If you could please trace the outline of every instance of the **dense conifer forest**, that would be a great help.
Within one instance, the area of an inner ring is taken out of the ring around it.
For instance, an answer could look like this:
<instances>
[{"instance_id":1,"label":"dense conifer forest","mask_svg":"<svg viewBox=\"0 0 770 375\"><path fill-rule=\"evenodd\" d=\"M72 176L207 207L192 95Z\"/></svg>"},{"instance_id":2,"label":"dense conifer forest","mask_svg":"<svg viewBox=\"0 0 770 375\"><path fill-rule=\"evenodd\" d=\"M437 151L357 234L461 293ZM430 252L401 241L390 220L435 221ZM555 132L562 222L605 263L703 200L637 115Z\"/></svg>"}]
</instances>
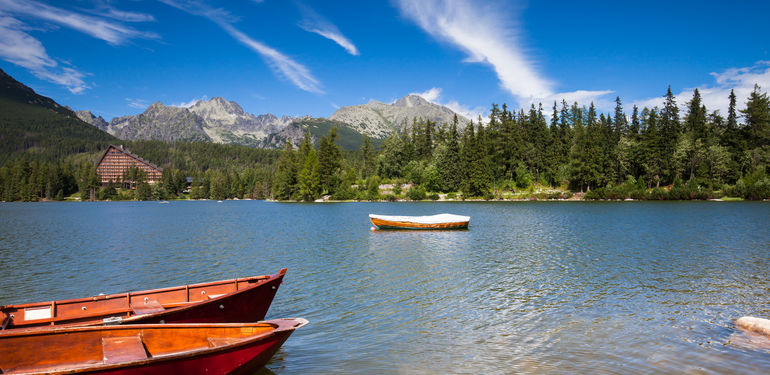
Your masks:
<instances>
[{"instance_id":1,"label":"dense conifer forest","mask_svg":"<svg viewBox=\"0 0 770 375\"><path fill-rule=\"evenodd\" d=\"M551 199L581 196L585 199L701 199L732 197L747 199L770 199L770 177L765 170L770 162L770 101L766 92L756 85L746 102L739 105L731 92L727 114L707 110L697 89L682 107L668 88L662 108L625 108L618 97L613 113L599 113L593 104L587 107L561 101L546 109L541 105L516 110L493 104L487 122L479 118L460 130L457 120L445 125L416 118L383 141L379 149L366 137L360 150L343 150L337 145L338 131L335 127L315 145L308 134L296 149L290 142L280 151L205 143L165 143L157 141L122 141L81 128L76 135L40 132L31 137L25 126L47 127L60 120L52 113L15 115L2 118L3 133L0 160L0 201L57 200L79 192L81 199L259 198L312 201L322 197L341 200L438 199L441 194L456 199L482 198L486 199L509 198L526 191L530 198ZM102 187L96 175L95 163L110 143L119 143L165 169L161 184L144 184L141 173L125 176L132 189L119 189L126 181ZM186 177L193 177L186 194ZM385 192L379 187L388 184Z\"/></svg>"}]
</instances>

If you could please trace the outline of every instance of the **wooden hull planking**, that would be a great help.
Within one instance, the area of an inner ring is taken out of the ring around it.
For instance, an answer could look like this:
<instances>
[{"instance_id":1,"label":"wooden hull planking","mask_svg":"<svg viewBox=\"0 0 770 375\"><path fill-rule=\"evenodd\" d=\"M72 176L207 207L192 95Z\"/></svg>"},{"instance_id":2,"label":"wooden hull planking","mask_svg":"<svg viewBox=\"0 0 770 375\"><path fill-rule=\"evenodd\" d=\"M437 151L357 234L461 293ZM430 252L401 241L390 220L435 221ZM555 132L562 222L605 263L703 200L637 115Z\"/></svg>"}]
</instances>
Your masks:
<instances>
[{"instance_id":1,"label":"wooden hull planking","mask_svg":"<svg viewBox=\"0 0 770 375\"><path fill-rule=\"evenodd\" d=\"M55 327L44 330L14 330L0 335L0 368L3 374L29 374L44 373L59 374L88 373L111 374L221 374L240 373L249 374L264 366L295 329L307 324L307 320L299 319L279 319L256 323L131 325L75 327Z\"/></svg>"},{"instance_id":2,"label":"wooden hull planking","mask_svg":"<svg viewBox=\"0 0 770 375\"><path fill-rule=\"evenodd\" d=\"M436 223L426 224L428 223L418 223L406 221L397 221L385 220L377 218L370 218L372 224L381 229L402 229L425 230L429 230L434 229L439 230L462 229L468 229L469 221L456 222Z\"/></svg>"},{"instance_id":3,"label":"wooden hull planking","mask_svg":"<svg viewBox=\"0 0 770 375\"><path fill-rule=\"evenodd\" d=\"M264 319L287 270L283 268L278 274L243 278L151 290L58 301L0 306L0 332L23 328L68 325L90 325L108 323L145 323L223 323L254 322Z\"/></svg>"}]
</instances>

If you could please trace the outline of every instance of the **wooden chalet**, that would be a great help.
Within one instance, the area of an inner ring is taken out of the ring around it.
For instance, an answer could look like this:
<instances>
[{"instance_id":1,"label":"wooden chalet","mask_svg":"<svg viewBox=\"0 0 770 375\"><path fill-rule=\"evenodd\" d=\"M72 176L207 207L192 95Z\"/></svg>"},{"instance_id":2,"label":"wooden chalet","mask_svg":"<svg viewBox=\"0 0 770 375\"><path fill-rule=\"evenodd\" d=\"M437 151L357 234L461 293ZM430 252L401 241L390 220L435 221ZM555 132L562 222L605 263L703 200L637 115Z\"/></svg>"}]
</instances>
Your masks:
<instances>
[{"instance_id":1,"label":"wooden chalet","mask_svg":"<svg viewBox=\"0 0 770 375\"><path fill-rule=\"evenodd\" d=\"M102 184L106 184L111 181L115 182L122 181L125 172L131 167L135 167L144 171L146 175L146 181L149 183L154 183L161 180L162 172L162 168L155 165L128 151L121 146L110 145L102 157L97 164L97 173L100 175Z\"/></svg>"}]
</instances>

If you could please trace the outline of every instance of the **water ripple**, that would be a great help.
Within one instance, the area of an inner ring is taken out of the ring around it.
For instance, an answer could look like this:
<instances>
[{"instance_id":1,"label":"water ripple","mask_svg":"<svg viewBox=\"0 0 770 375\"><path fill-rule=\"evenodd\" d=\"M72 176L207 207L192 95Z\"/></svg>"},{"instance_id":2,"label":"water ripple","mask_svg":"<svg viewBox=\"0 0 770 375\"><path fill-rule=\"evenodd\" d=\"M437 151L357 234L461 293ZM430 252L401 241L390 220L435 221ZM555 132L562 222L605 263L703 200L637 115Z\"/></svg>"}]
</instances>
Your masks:
<instances>
[{"instance_id":1,"label":"water ripple","mask_svg":"<svg viewBox=\"0 0 770 375\"><path fill-rule=\"evenodd\" d=\"M345 374L532 373L666 374L671 373L742 374L770 373L770 345L735 329L732 322L742 315L769 316L770 238L765 227L770 220L770 205L758 202L716 204L704 202L560 203L406 203L290 204L250 201L156 203L152 202L0 204L0 304L76 297L275 272L284 267L290 269L267 317L302 316L312 323L295 334L260 374L341 373ZM468 231L369 231L368 213L418 215L445 212L472 216Z\"/></svg>"}]
</instances>

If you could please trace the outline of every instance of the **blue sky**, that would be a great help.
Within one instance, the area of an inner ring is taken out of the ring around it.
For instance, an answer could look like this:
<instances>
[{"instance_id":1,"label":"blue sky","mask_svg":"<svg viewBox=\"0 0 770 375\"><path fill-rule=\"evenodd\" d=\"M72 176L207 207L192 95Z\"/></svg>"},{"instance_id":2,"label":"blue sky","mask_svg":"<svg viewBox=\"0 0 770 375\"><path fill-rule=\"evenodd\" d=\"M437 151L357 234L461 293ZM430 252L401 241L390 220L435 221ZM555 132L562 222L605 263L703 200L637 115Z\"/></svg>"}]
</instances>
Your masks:
<instances>
[{"instance_id":1,"label":"blue sky","mask_svg":"<svg viewBox=\"0 0 770 375\"><path fill-rule=\"evenodd\" d=\"M492 103L505 103L516 108L541 101L548 110L556 99L588 105L593 100L601 110L610 111L619 95L629 113L633 104L656 106L669 84L683 106L694 88L699 88L709 109L725 112L729 90L734 87L742 104L755 83L770 88L770 30L765 24L770 1L660 1L632 2L407 0L373 1L248 0L235 1L187 0L102 0L40 1L0 0L0 68L37 91L75 109L86 109L107 118L138 113L157 100L167 105L186 105L218 95L237 102L248 112L258 114L330 116L339 106L361 104L373 99L388 103L413 92L472 117L485 114Z\"/></svg>"}]
</instances>

